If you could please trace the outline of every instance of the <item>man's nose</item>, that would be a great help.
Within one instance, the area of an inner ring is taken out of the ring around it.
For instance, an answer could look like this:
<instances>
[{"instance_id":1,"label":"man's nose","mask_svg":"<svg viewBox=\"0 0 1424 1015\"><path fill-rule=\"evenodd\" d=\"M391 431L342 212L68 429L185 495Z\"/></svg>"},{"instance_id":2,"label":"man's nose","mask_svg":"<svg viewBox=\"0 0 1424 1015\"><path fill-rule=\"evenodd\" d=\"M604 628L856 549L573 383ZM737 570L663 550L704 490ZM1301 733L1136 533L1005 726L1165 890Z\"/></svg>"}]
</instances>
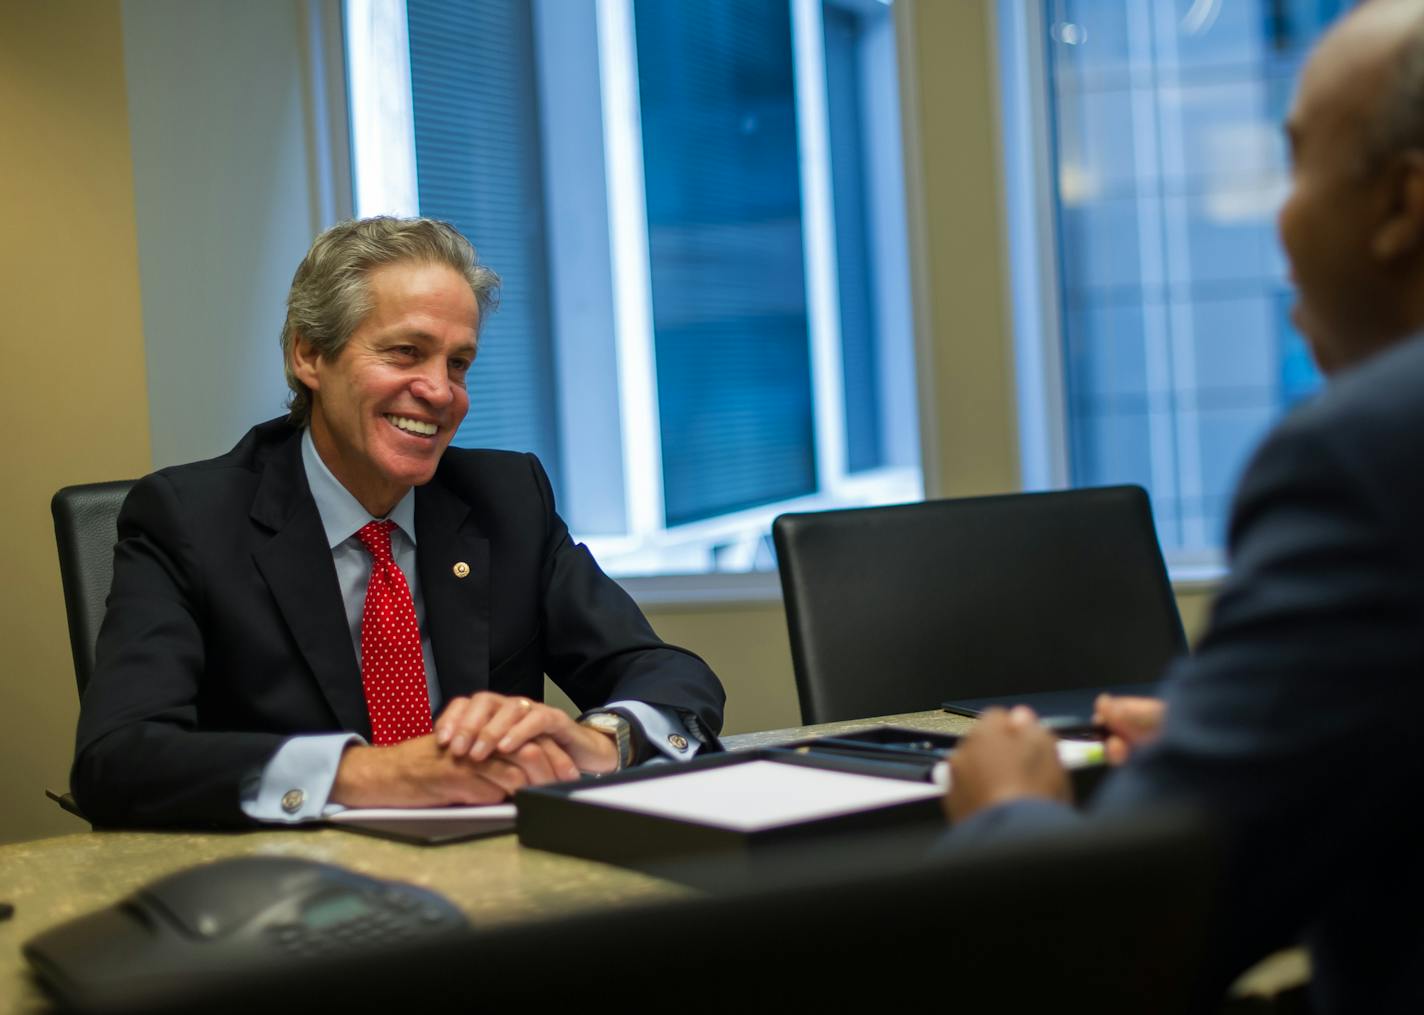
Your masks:
<instances>
[{"instance_id":1,"label":"man's nose","mask_svg":"<svg viewBox=\"0 0 1424 1015\"><path fill-rule=\"evenodd\" d=\"M454 396L451 383L443 365L443 364L422 371L412 384L411 390L414 396L437 408L443 408L449 405Z\"/></svg>"}]
</instances>

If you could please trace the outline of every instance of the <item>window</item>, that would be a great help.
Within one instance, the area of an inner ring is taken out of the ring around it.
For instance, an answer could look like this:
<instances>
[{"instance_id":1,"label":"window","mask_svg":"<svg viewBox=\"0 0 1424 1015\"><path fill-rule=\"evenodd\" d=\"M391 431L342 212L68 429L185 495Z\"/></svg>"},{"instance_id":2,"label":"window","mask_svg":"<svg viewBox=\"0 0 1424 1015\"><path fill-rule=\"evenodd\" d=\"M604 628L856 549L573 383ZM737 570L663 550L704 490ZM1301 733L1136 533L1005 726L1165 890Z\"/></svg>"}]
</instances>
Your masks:
<instances>
[{"instance_id":1,"label":"window","mask_svg":"<svg viewBox=\"0 0 1424 1015\"><path fill-rule=\"evenodd\" d=\"M1303 55L1347 0L1181 0L1108 4L1076 0L1004 0L1001 15L1010 227L1013 247L1026 485L1035 486L1140 483L1151 492L1160 540L1176 568L1218 561L1231 492L1247 456L1273 420L1320 384L1306 347L1289 320L1290 288L1275 233L1275 215L1289 180L1281 128Z\"/></svg>"},{"instance_id":2,"label":"window","mask_svg":"<svg viewBox=\"0 0 1424 1015\"><path fill-rule=\"evenodd\" d=\"M471 383L471 411L455 443L536 451L551 474L564 516L612 574L628 575L770 569L769 523L781 511L911 500L921 497L892 24L888 5L877 0L394 0L346 0L346 37L357 214L420 213L452 221L505 280L501 306L485 328Z\"/></svg>"}]
</instances>

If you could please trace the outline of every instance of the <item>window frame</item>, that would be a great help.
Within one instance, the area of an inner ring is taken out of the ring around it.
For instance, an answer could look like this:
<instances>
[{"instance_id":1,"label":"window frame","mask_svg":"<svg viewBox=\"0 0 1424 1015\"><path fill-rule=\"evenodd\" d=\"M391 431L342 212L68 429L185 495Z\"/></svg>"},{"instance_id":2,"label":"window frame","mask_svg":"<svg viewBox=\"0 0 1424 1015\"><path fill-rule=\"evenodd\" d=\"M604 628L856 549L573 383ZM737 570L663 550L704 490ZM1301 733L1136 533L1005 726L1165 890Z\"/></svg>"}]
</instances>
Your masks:
<instances>
[{"instance_id":1,"label":"window frame","mask_svg":"<svg viewBox=\"0 0 1424 1015\"><path fill-rule=\"evenodd\" d=\"M679 525L664 525L651 302L631 0L604 0L572 5L552 0L532 0L545 164L573 158L568 164L598 167L590 183L572 187L568 174L544 174L559 433L567 475L561 476L564 515L627 520L625 533L575 532L597 557L617 557L637 540L652 551L715 539L754 528L769 533L771 519L784 512L922 499L923 454L914 447L913 461L847 474L845 458L845 409L841 379L834 227L830 204L830 171L821 0L791 0L800 147L822 155L800 160L815 424L817 493ZM754 601L780 597L774 571L727 570L680 574L626 574L618 578L641 600L663 602ZM599 130L570 131L572 109L588 98L570 102L571 95L597 98ZM902 309L887 316L910 333L909 283L903 272L898 293ZM382 145L414 140L413 115L379 138ZM756 548L744 540L733 568L753 568ZM381 3L387 18L399 19L404 34L405 0ZM914 373L918 360L907 337L898 368ZM854 10L884 9L879 0L836 0ZM413 156L405 192L412 195L401 213L415 213ZM908 264L904 203L900 204L899 248ZM908 421L916 438L919 406L910 405ZM347 118L354 144L360 141L351 104ZM888 20L878 45L896 37L895 25ZM599 41L597 57L588 60L590 30ZM894 229L876 238L881 250L895 239ZM897 170L899 159L882 160L876 171ZM347 0L343 8L374 5L380 0ZM634 110L633 117L603 115L617 108ZM356 214L375 213L357 197ZM918 385L911 381L908 401L915 404ZM596 299L600 283L613 298ZM339 46L342 66L350 35ZM398 163L393 178L405 181Z\"/></svg>"},{"instance_id":2,"label":"window frame","mask_svg":"<svg viewBox=\"0 0 1424 1015\"><path fill-rule=\"evenodd\" d=\"M1058 273L1059 225L1054 205L1054 166L1049 87L1048 27L1042 2L1022 3L1017 0L989 0L994 6L1001 100L1008 276L1005 282L1011 294L1023 487L1030 489L1062 488L1071 485L1069 421L1064 357L1063 302ZM1156 421L1149 439L1155 449L1168 444L1176 449L1171 457L1153 451L1153 484L1161 496L1190 495L1201 480L1202 443L1193 425L1196 390L1190 379L1195 367L1162 336L1172 309L1163 307L1156 327L1145 320L1147 369L1160 382L1149 385L1149 419ZM1169 574L1179 587L1197 589L1214 586L1228 571L1224 532L1221 545L1207 550L1163 548ZM1136 108L1132 118L1157 130L1160 110ZM1200 517L1184 520L1187 538L1206 542ZM1142 229L1174 229L1179 243L1186 226L1165 219L1144 225ZM1162 127L1171 140L1180 144L1181 124L1173 121ZM1147 9L1132 5L1129 16L1147 17ZM1179 381L1169 387L1162 379L1170 369ZM1145 246L1162 249L1160 238ZM1178 251L1177 262L1189 260Z\"/></svg>"}]
</instances>

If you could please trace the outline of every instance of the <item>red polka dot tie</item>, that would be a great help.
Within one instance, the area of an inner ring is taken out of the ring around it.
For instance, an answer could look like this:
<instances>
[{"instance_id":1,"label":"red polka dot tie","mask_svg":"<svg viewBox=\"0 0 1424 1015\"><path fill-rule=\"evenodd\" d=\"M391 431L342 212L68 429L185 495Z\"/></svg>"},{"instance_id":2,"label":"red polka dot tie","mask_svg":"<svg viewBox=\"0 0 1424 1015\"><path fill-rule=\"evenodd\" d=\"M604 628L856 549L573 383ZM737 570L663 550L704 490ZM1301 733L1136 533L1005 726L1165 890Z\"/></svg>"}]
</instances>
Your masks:
<instances>
[{"instance_id":1,"label":"red polka dot tie","mask_svg":"<svg viewBox=\"0 0 1424 1015\"><path fill-rule=\"evenodd\" d=\"M372 556L372 569L365 602L361 631L362 679L375 745L395 744L432 731L432 720L419 632L412 598L406 579L393 559L390 534L395 525L390 521L370 522L355 534Z\"/></svg>"}]
</instances>

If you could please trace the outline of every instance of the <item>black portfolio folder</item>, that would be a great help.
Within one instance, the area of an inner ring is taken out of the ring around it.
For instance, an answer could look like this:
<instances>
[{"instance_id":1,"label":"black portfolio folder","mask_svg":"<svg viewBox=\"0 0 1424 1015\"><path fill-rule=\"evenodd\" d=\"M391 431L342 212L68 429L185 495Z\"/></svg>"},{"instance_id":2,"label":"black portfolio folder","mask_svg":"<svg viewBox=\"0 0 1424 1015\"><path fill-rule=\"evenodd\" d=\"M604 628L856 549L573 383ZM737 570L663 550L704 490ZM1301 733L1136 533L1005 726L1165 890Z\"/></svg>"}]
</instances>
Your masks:
<instances>
[{"instance_id":1,"label":"black portfolio folder","mask_svg":"<svg viewBox=\"0 0 1424 1015\"><path fill-rule=\"evenodd\" d=\"M774 879L777 866L795 862L796 847L828 845L834 839L884 830L919 829L919 847L943 832L942 790L929 782L932 766L896 760L815 753L802 744L712 755L683 764L639 768L588 782L529 788L517 793L517 831L522 845L612 863L708 888L746 883L764 876ZM815 817L768 821L756 827L734 827L729 823L610 806L585 792L591 788L622 786L654 780L683 779L694 774L765 762L898 781L915 798Z\"/></svg>"}]
</instances>

